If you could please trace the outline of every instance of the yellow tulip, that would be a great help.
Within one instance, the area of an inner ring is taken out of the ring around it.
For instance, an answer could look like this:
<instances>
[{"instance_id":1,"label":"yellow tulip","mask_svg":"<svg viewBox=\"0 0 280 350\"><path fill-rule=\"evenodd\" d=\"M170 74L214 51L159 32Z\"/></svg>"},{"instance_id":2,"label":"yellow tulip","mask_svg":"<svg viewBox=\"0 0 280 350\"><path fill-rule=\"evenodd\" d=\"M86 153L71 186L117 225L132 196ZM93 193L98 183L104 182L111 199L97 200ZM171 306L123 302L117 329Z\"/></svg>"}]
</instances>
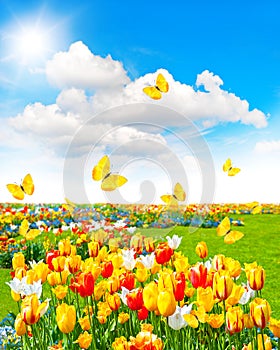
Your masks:
<instances>
[{"instance_id":1,"label":"yellow tulip","mask_svg":"<svg viewBox=\"0 0 280 350\"><path fill-rule=\"evenodd\" d=\"M88 243L88 246L89 256L95 258L98 256L100 246L98 242L96 241L92 241Z\"/></svg>"},{"instance_id":2,"label":"yellow tulip","mask_svg":"<svg viewBox=\"0 0 280 350\"><path fill-rule=\"evenodd\" d=\"M65 239L60 240L58 244L58 248L60 252L60 255L63 256L69 256L71 253L71 245L70 238L68 237Z\"/></svg>"},{"instance_id":3,"label":"yellow tulip","mask_svg":"<svg viewBox=\"0 0 280 350\"><path fill-rule=\"evenodd\" d=\"M68 290L68 286L67 285L63 286L62 285L58 285L56 288L52 288L52 292L56 295L57 299L61 300L64 299L67 294Z\"/></svg>"},{"instance_id":4,"label":"yellow tulip","mask_svg":"<svg viewBox=\"0 0 280 350\"><path fill-rule=\"evenodd\" d=\"M158 309L161 315L166 317L170 316L175 312L176 308L176 301L173 292L169 291L171 290L166 289L166 290L160 292L158 296L157 303Z\"/></svg>"},{"instance_id":5,"label":"yellow tulip","mask_svg":"<svg viewBox=\"0 0 280 350\"><path fill-rule=\"evenodd\" d=\"M242 331L244 327L244 322L243 313L242 309L238 306L234 307L229 307L226 313L226 321L227 329L229 330L230 334L238 333Z\"/></svg>"},{"instance_id":6,"label":"yellow tulip","mask_svg":"<svg viewBox=\"0 0 280 350\"><path fill-rule=\"evenodd\" d=\"M64 256L60 256L53 258L52 261L53 266L55 271L58 272L63 272L61 271L65 270L66 262L66 257Z\"/></svg>"},{"instance_id":7,"label":"yellow tulip","mask_svg":"<svg viewBox=\"0 0 280 350\"><path fill-rule=\"evenodd\" d=\"M230 276L228 271L222 270L220 270L215 273L213 283L213 291L214 297L220 300L226 300L230 295L232 291L233 285L233 281Z\"/></svg>"},{"instance_id":8,"label":"yellow tulip","mask_svg":"<svg viewBox=\"0 0 280 350\"><path fill-rule=\"evenodd\" d=\"M105 293L108 288L108 282L105 280L101 280L100 282L95 285L94 290L94 295L96 301L100 300Z\"/></svg>"},{"instance_id":9,"label":"yellow tulip","mask_svg":"<svg viewBox=\"0 0 280 350\"><path fill-rule=\"evenodd\" d=\"M67 278L68 277L70 273L68 270L65 270L60 272L50 272L52 273L48 274L47 279L48 283L52 286L57 285L63 284L62 285L66 284Z\"/></svg>"},{"instance_id":10,"label":"yellow tulip","mask_svg":"<svg viewBox=\"0 0 280 350\"><path fill-rule=\"evenodd\" d=\"M250 304L250 315L256 327L264 329L270 320L271 310L269 303L264 299L259 298L255 298Z\"/></svg>"},{"instance_id":11,"label":"yellow tulip","mask_svg":"<svg viewBox=\"0 0 280 350\"><path fill-rule=\"evenodd\" d=\"M78 343L80 347L80 348L84 349L88 349L91 344L92 340L92 334L90 334L86 331L83 333L81 333L76 341L74 341L74 343Z\"/></svg>"},{"instance_id":12,"label":"yellow tulip","mask_svg":"<svg viewBox=\"0 0 280 350\"><path fill-rule=\"evenodd\" d=\"M207 323L213 328L219 328L223 325L224 321L224 315L222 314L210 314L208 318Z\"/></svg>"},{"instance_id":13,"label":"yellow tulip","mask_svg":"<svg viewBox=\"0 0 280 350\"><path fill-rule=\"evenodd\" d=\"M122 336L118 338L115 338L114 343L113 341L112 346L113 350L129 350L129 345L125 337L123 336Z\"/></svg>"},{"instance_id":14,"label":"yellow tulip","mask_svg":"<svg viewBox=\"0 0 280 350\"><path fill-rule=\"evenodd\" d=\"M247 278L249 282L249 286L254 290L260 290L264 287L265 277L265 270L260 266L258 266L252 269L247 272Z\"/></svg>"},{"instance_id":15,"label":"yellow tulip","mask_svg":"<svg viewBox=\"0 0 280 350\"><path fill-rule=\"evenodd\" d=\"M271 342L270 337L269 337L265 334L263 335L264 337L264 343L265 347L263 347L263 344L262 334L258 334L257 339L257 349L260 350L272 350L272 346ZM252 350L256 348L254 347L253 349L252 343L249 343L247 347L246 346L246 350Z\"/></svg>"},{"instance_id":16,"label":"yellow tulip","mask_svg":"<svg viewBox=\"0 0 280 350\"><path fill-rule=\"evenodd\" d=\"M144 305L148 311L153 311L157 310L157 303L158 293L158 288L157 284L153 281L144 286L143 293L143 297Z\"/></svg>"},{"instance_id":17,"label":"yellow tulip","mask_svg":"<svg viewBox=\"0 0 280 350\"><path fill-rule=\"evenodd\" d=\"M37 265L36 263L32 269L35 271L37 278L37 282L40 278L42 282L42 284L46 281L49 271L49 269L48 264L47 264L43 262L39 262Z\"/></svg>"},{"instance_id":18,"label":"yellow tulip","mask_svg":"<svg viewBox=\"0 0 280 350\"><path fill-rule=\"evenodd\" d=\"M39 300L36 294L30 294L32 295L25 296L25 297L22 302L21 307L21 314L23 319L26 324L30 325L35 324L46 311L48 307L48 300L47 300L40 304Z\"/></svg>"},{"instance_id":19,"label":"yellow tulip","mask_svg":"<svg viewBox=\"0 0 280 350\"><path fill-rule=\"evenodd\" d=\"M27 328L22 316L20 312L15 319L14 327L18 336L22 336L22 335L26 334L27 330Z\"/></svg>"},{"instance_id":20,"label":"yellow tulip","mask_svg":"<svg viewBox=\"0 0 280 350\"><path fill-rule=\"evenodd\" d=\"M16 253L15 253L12 259L12 262L13 270L16 270L18 268L24 268L25 266L25 259L24 255L20 252Z\"/></svg>"},{"instance_id":21,"label":"yellow tulip","mask_svg":"<svg viewBox=\"0 0 280 350\"><path fill-rule=\"evenodd\" d=\"M240 276L241 272L241 265L239 261L229 257L227 257L224 259L225 269L229 271L229 273L232 278L236 278Z\"/></svg>"},{"instance_id":22,"label":"yellow tulip","mask_svg":"<svg viewBox=\"0 0 280 350\"><path fill-rule=\"evenodd\" d=\"M233 286L230 296L226 299L226 307L230 306L234 306L234 305L238 304L239 301L244 292L244 288L241 286L234 283Z\"/></svg>"},{"instance_id":23,"label":"yellow tulip","mask_svg":"<svg viewBox=\"0 0 280 350\"><path fill-rule=\"evenodd\" d=\"M56 319L58 327L62 333L67 333L65 334L72 332L75 326L76 322L76 311L74 306L72 305L68 305L64 303L63 303L58 306L57 305L56 314Z\"/></svg>"},{"instance_id":24,"label":"yellow tulip","mask_svg":"<svg viewBox=\"0 0 280 350\"><path fill-rule=\"evenodd\" d=\"M123 324L129 320L130 316L128 313L121 312L118 316L118 322L121 324Z\"/></svg>"},{"instance_id":25,"label":"yellow tulip","mask_svg":"<svg viewBox=\"0 0 280 350\"><path fill-rule=\"evenodd\" d=\"M71 273L75 273L79 271L81 266L81 262L82 260L80 255L71 255L66 258L66 265Z\"/></svg>"},{"instance_id":26,"label":"yellow tulip","mask_svg":"<svg viewBox=\"0 0 280 350\"><path fill-rule=\"evenodd\" d=\"M280 320L277 320L273 318L270 318L269 327L269 328L275 337L276 337L280 338Z\"/></svg>"},{"instance_id":27,"label":"yellow tulip","mask_svg":"<svg viewBox=\"0 0 280 350\"><path fill-rule=\"evenodd\" d=\"M197 290L197 304L204 307L206 312L207 312L211 311L214 305L213 291L211 287L210 286L206 288L198 287Z\"/></svg>"},{"instance_id":28,"label":"yellow tulip","mask_svg":"<svg viewBox=\"0 0 280 350\"><path fill-rule=\"evenodd\" d=\"M116 293L114 294L108 294L106 298L108 304L111 310L114 311L118 310L121 304L121 300L119 295Z\"/></svg>"},{"instance_id":29,"label":"yellow tulip","mask_svg":"<svg viewBox=\"0 0 280 350\"><path fill-rule=\"evenodd\" d=\"M148 270L145 268L137 268L135 275L137 280L141 283L144 283L147 279L149 277Z\"/></svg>"},{"instance_id":30,"label":"yellow tulip","mask_svg":"<svg viewBox=\"0 0 280 350\"><path fill-rule=\"evenodd\" d=\"M14 301L17 302L21 300L21 295L15 292L11 289L11 295Z\"/></svg>"},{"instance_id":31,"label":"yellow tulip","mask_svg":"<svg viewBox=\"0 0 280 350\"><path fill-rule=\"evenodd\" d=\"M79 319L78 321L82 329L85 331L89 330L91 327L89 319L89 316L88 315L84 316L85 317Z\"/></svg>"},{"instance_id":32,"label":"yellow tulip","mask_svg":"<svg viewBox=\"0 0 280 350\"><path fill-rule=\"evenodd\" d=\"M208 253L208 248L206 242L202 241L198 243L195 249L196 254L202 259L205 259L207 257Z\"/></svg>"}]
</instances>

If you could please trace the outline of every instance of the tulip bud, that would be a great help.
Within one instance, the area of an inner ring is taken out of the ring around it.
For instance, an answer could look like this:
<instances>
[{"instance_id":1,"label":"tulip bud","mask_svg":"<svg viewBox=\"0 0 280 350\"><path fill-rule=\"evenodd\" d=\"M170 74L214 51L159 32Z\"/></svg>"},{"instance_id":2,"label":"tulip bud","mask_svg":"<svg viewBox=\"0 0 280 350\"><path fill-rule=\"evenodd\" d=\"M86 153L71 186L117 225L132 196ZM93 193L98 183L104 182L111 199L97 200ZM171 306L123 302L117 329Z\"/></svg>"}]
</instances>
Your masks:
<instances>
[{"instance_id":1,"label":"tulip bud","mask_svg":"<svg viewBox=\"0 0 280 350\"><path fill-rule=\"evenodd\" d=\"M271 310L269 303L264 299L259 298L255 298L250 304L250 315L256 327L264 329L270 320Z\"/></svg>"},{"instance_id":2,"label":"tulip bud","mask_svg":"<svg viewBox=\"0 0 280 350\"><path fill-rule=\"evenodd\" d=\"M166 291L161 291L158 296L157 303L158 309L161 315L166 317L170 316L175 312L176 308L176 301L173 292L172 292L168 290L164 290Z\"/></svg>"},{"instance_id":3,"label":"tulip bud","mask_svg":"<svg viewBox=\"0 0 280 350\"><path fill-rule=\"evenodd\" d=\"M13 270L16 270L18 268L24 268L25 266L25 259L24 255L20 252L16 253L15 253L12 259L12 262Z\"/></svg>"},{"instance_id":4,"label":"tulip bud","mask_svg":"<svg viewBox=\"0 0 280 350\"><path fill-rule=\"evenodd\" d=\"M149 311L153 311L157 310L157 304L158 292L158 288L157 284L153 281L143 287L145 288L143 290L143 295L144 305Z\"/></svg>"},{"instance_id":5,"label":"tulip bud","mask_svg":"<svg viewBox=\"0 0 280 350\"><path fill-rule=\"evenodd\" d=\"M219 270L219 271L215 273L213 283L213 294L215 298L222 300L226 300L230 295L232 291L233 285L234 284L228 272L224 270Z\"/></svg>"},{"instance_id":6,"label":"tulip bud","mask_svg":"<svg viewBox=\"0 0 280 350\"><path fill-rule=\"evenodd\" d=\"M229 330L230 334L238 333L242 331L244 327L244 320L243 313L242 309L238 306L234 307L229 307L226 313L226 321L227 329Z\"/></svg>"},{"instance_id":7,"label":"tulip bud","mask_svg":"<svg viewBox=\"0 0 280 350\"><path fill-rule=\"evenodd\" d=\"M18 336L22 336L22 335L26 334L27 329L26 326L26 325L21 314L22 313L19 313L16 318L15 320L14 327L16 331L16 333Z\"/></svg>"},{"instance_id":8,"label":"tulip bud","mask_svg":"<svg viewBox=\"0 0 280 350\"><path fill-rule=\"evenodd\" d=\"M202 259L205 259L207 257L208 253L208 248L205 242L203 241L202 241L198 243L195 249L196 254Z\"/></svg>"},{"instance_id":9,"label":"tulip bud","mask_svg":"<svg viewBox=\"0 0 280 350\"><path fill-rule=\"evenodd\" d=\"M265 279L265 270L260 266L258 266L248 271L247 276L249 283L250 288L256 291L262 289L264 285Z\"/></svg>"},{"instance_id":10,"label":"tulip bud","mask_svg":"<svg viewBox=\"0 0 280 350\"><path fill-rule=\"evenodd\" d=\"M58 327L62 333L68 334L68 333L72 332L75 326L76 322L76 311L74 306L72 305L68 305L64 303L62 303L57 307L56 312L56 319Z\"/></svg>"}]
</instances>

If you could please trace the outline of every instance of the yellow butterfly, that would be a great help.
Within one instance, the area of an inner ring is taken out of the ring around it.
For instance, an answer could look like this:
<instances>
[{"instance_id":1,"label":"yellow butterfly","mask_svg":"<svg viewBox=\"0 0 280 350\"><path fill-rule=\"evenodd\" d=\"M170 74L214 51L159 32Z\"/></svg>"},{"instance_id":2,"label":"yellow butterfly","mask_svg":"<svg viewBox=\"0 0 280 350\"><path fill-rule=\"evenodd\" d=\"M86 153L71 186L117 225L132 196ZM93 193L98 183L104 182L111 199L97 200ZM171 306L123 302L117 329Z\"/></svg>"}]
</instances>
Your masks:
<instances>
[{"instance_id":1,"label":"yellow butterfly","mask_svg":"<svg viewBox=\"0 0 280 350\"><path fill-rule=\"evenodd\" d=\"M111 191L116 189L116 188L121 186L127 182L127 179L123 176L116 174L112 174L110 171L110 162L109 157L105 154L99 161L97 165L93 168L92 172L92 176L93 180L98 181L102 180L101 185L101 189L105 191Z\"/></svg>"},{"instance_id":2,"label":"yellow butterfly","mask_svg":"<svg viewBox=\"0 0 280 350\"><path fill-rule=\"evenodd\" d=\"M33 180L30 174L27 174L24 178L21 185L15 184L8 184L6 185L9 191L13 196L15 198L19 200L25 199L24 198L24 196L25 194L32 195L34 191L34 185Z\"/></svg>"},{"instance_id":3,"label":"yellow butterfly","mask_svg":"<svg viewBox=\"0 0 280 350\"><path fill-rule=\"evenodd\" d=\"M225 217L218 226L217 229L217 235L220 236L224 236L224 242L227 244L232 244L236 242L237 240L241 239L244 235L242 232L238 231L232 231L230 227L230 221L228 217Z\"/></svg>"},{"instance_id":4,"label":"yellow butterfly","mask_svg":"<svg viewBox=\"0 0 280 350\"><path fill-rule=\"evenodd\" d=\"M24 219L21 224L19 228L19 235L23 236L26 240L32 240L36 237L41 234L41 231L38 229L29 229L29 223L27 219Z\"/></svg>"},{"instance_id":5,"label":"yellow butterfly","mask_svg":"<svg viewBox=\"0 0 280 350\"><path fill-rule=\"evenodd\" d=\"M228 173L228 176L234 176L238 173L239 173L241 169L239 168L233 168L232 166L232 162L230 158L229 157L223 165L223 171Z\"/></svg>"},{"instance_id":6,"label":"yellow butterfly","mask_svg":"<svg viewBox=\"0 0 280 350\"><path fill-rule=\"evenodd\" d=\"M254 215L257 214L259 214L262 210L262 206L258 203L260 202L253 201L255 202L247 203L247 205L250 209L250 213Z\"/></svg>"},{"instance_id":7,"label":"yellow butterfly","mask_svg":"<svg viewBox=\"0 0 280 350\"><path fill-rule=\"evenodd\" d=\"M62 203L62 207L70 212L71 215L71 217L76 207L76 205L71 201L67 198L65 198L66 204L64 203L63 205Z\"/></svg>"},{"instance_id":8,"label":"yellow butterfly","mask_svg":"<svg viewBox=\"0 0 280 350\"><path fill-rule=\"evenodd\" d=\"M177 209L178 207L178 201L184 201L186 197L186 193L181 185L182 184L176 183L174 189L174 193L171 195L162 195L160 198L167 204L168 208L173 209Z\"/></svg>"},{"instance_id":9,"label":"yellow butterfly","mask_svg":"<svg viewBox=\"0 0 280 350\"><path fill-rule=\"evenodd\" d=\"M157 100L161 99L162 95L162 93L165 93L169 91L169 85L164 76L160 73L159 73L157 77L155 86L150 86L143 88L143 92L153 99L156 100Z\"/></svg>"}]
</instances>

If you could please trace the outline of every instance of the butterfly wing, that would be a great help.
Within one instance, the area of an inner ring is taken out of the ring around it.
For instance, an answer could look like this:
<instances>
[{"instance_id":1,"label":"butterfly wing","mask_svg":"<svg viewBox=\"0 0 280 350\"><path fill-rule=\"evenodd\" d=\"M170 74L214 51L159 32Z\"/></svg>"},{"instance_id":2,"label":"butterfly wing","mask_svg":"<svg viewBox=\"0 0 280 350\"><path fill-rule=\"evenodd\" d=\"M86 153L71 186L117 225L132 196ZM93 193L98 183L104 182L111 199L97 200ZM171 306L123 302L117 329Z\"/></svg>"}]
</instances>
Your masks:
<instances>
[{"instance_id":1,"label":"butterfly wing","mask_svg":"<svg viewBox=\"0 0 280 350\"><path fill-rule=\"evenodd\" d=\"M253 215L261 213L262 209L262 206L260 205L255 206L252 210L251 213L252 215L253 213Z\"/></svg>"},{"instance_id":2,"label":"butterfly wing","mask_svg":"<svg viewBox=\"0 0 280 350\"><path fill-rule=\"evenodd\" d=\"M106 155L99 160L99 161L97 165L93 168L92 172L92 176L93 180L98 181L99 181L105 178L105 177L110 171L110 161L108 156Z\"/></svg>"},{"instance_id":3,"label":"butterfly wing","mask_svg":"<svg viewBox=\"0 0 280 350\"><path fill-rule=\"evenodd\" d=\"M101 184L101 189L105 191L112 191L121 186L127 182L127 179L123 176L116 174L110 174L110 175L103 179L102 183Z\"/></svg>"},{"instance_id":4,"label":"butterfly wing","mask_svg":"<svg viewBox=\"0 0 280 350\"><path fill-rule=\"evenodd\" d=\"M143 92L151 98L155 100L157 100L161 99L162 96L160 91L154 86L150 86L143 88Z\"/></svg>"},{"instance_id":5,"label":"butterfly wing","mask_svg":"<svg viewBox=\"0 0 280 350\"><path fill-rule=\"evenodd\" d=\"M76 207L76 205L71 201L67 198L65 198L65 200L67 204L63 204L62 206L67 210L69 211L71 215L72 215Z\"/></svg>"},{"instance_id":6,"label":"butterfly wing","mask_svg":"<svg viewBox=\"0 0 280 350\"><path fill-rule=\"evenodd\" d=\"M230 221L228 217L225 217L218 226L217 229L217 235L220 236L225 236L230 230Z\"/></svg>"},{"instance_id":7,"label":"butterfly wing","mask_svg":"<svg viewBox=\"0 0 280 350\"><path fill-rule=\"evenodd\" d=\"M232 167L232 163L230 158L228 158L223 165L223 171L226 172Z\"/></svg>"},{"instance_id":8,"label":"butterfly wing","mask_svg":"<svg viewBox=\"0 0 280 350\"><path fill-rule=\"evenodd\" d=\"M162 195L160 198L166 203L167 207L167 209L169 209L174 210L178 208L178 200L172 195Z\"/></svg>"},{"instance_id":9,"label":"butterfly wing","mask_svg":"<svg viewBox=\"0 0 280 350\"><path fill-rule=\"evenodd\" d=\"M165 93L169 91L169 85L164 76L160 73L159 73L156 80L156 86L160 91Z\"/></svg>"},{"instance_id":10,"label":"butterfly wing","mask_svg":"<svg viewBox=\"0 0 280 350\"><path fill-rule=\"evenodd\" d=\"M9 191L13 196L16 199L20 200L24 199L24 192L19 185L15 184L8 184L6 185Z\"/></svg>"},{"instance_id":11,"label":"butterfly wing","mask_svg":"<svg viewBox=\"0 0 280 350\"><path fill-rule=\"evenodd\" d=\"M24 236L22 237L26 237L26 235L28 231L29 227L29 223L27 219L24 219L21 223L21 224L19 228L19 235Z\"/></svg>"},{"instance_id":12,"label":"butterfly wing","mask_svg":"<svg viewBox=\"0 0 280 350\"><path fill-rule=\"evenodd\" d=\"M239 173L241 169L239 168L230 168L228 171L228 176L234 176L238 173Z\"/></svg>"},{"instance_id":13,"label":"butterfly wing","mask_svg":"<svg viewBox=\"0 0 280 350\"><path fill-rule=\"evenodd\" d=\"M34 191L34 185L33 180L30 174L27 174L24 178L22 183L22 187L25 193L29 195L32 195Z\"/></svg>"},{"instance_id":14,"label":"butterfly wing","mask_svg":"<svg viewBox=\"0 0 280 350\"><path fill-rule=\"evenodd\" d=\"M241 239L244 235L243 233L239 231L233 231L235 230L231 231L227 234L226 234L224 238L224 242L227 244L232 244Z\"/></svg>"},{"instance_id":15,"label":"butterfly wing","mask_svg":"<svg viewBox=\"0 0 280 350\"><path fill-rule=\"evenodd\" d=\"M174 188L174 195L178 201L184 201L186 198L186 194L183 188L180 183L176 183L175 187Z\"/></svg>"},{"instance_id":16,"label":"butterfly wing","mask_svg":"<svg viewBox=\"0 0 280 350\"><path fill-rule=\"evenodd\" d=\"M162 195L160 198L167 204L169 204L171 200L172 196L173 195Z\"/></svg>"}]
</instances>

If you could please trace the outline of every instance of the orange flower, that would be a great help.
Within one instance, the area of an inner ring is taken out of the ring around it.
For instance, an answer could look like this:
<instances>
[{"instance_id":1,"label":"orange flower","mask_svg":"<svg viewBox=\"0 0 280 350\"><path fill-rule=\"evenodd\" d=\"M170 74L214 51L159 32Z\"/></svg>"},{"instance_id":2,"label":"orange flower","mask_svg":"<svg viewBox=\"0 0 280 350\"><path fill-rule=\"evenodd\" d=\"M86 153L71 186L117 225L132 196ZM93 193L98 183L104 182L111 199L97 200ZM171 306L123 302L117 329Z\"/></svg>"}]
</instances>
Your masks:
<instances>
[{"instance_id":1,"label":"orange flower","mask_svg":"<svg viewBox=\"0 0 280 350\"><path fill-rule=\"evenodd\" d=\"M79 319L78 321L82 329L85 331L89 330L91 327L89 317L87 314L86 316L83 316L85 317Z\"/></svg>"},{"instance_id":2,"label":"orange flower","mask_svg":"<svg viewBox=\"0 0 280 350\"><path fill-rule=\"evenodd\" d=\"M80 347L80 348L84 349L88 349L91 344L92 340L92 334L90 334L86 331L83 333L81 333L76 341L74 341L74 343L78 343Z\"/></svg>"},{"instance_id":3,"label":"orange flower","mask_svg":"<svg viewBox=\"0 0 280 350\"><path fill-rule=\"evenodd\" d=\"M123 324L129 320L130 316L128 313L121 312L118 316L118 322L121 324Z\"/></svg>"},{"instance_id":4,"label":"orange flower","mask_svg":"<svg viewBox=\"0 0 280 350\"><path fill-rule=\"evenodd\" d=\"M125 337L123 336L119 337L121 338L116 338L114 342L113 341L112 346L113 350L128 350L130 349L127 341Z\"/></svg>"},{"instance_id":5,"label":"orange flower","mask_svg":"<svg viewBox=\"0 0 280 350\"><path fill-rule=\"evenodd\" d=\"M270 318L269 327L269 328L274 335L276 337L280 338L280 320L277 320L273 318Z\"/></svg>"}]
</instances>

